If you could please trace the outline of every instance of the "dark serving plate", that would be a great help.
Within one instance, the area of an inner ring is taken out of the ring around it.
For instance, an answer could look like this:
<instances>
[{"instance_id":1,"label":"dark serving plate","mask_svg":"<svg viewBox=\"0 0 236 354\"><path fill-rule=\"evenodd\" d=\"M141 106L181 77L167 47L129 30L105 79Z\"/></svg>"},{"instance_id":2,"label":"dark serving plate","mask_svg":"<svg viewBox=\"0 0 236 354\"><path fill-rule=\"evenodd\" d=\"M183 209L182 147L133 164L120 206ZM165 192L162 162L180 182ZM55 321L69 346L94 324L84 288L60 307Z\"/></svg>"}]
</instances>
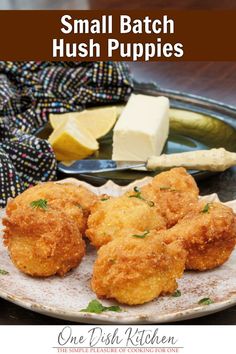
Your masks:
<instances>
[{"instance_id":1,"label":"dark serving plate","mask_svg":"<svg viewBox=\"0 0 236 354\"><path fill-rule=\"evenodd\" d=\"M135 83L135 87L134 92L148 95L157 96L163 95L170 99L170 133L165 147L163 152L168 154L177 152L194 151L202 149L209 149L217 147L223 147L229 151L236 152L236 107L228 105L209 99L181 92L160 88L152 83ZM102 173L73 175L73 177L84 180L95 185L103 185L107 180L111 179L118 184L125 185L135 180L148 176L153 176L159 172L153 172L133 170L109 172ZM112 132L98 141L100 145L99 151L89 158L102 159L110 159L112 152ZM49 122L37 132L38 137L47 139L52 130ZM197 179L201 179L213 174L207 171L189 171ZM59 167L58 172L60 178L68 177L68 175L63 174Z\"/></svg>"}]
</instances>

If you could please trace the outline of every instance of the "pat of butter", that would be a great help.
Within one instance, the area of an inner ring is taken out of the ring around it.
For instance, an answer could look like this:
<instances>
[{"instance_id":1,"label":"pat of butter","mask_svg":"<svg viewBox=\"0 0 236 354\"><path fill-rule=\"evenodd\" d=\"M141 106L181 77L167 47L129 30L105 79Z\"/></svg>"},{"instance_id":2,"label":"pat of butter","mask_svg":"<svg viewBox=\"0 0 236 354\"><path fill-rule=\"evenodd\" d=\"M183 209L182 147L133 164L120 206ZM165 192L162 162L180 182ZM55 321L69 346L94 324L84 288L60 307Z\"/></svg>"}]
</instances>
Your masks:
<instances>
[{"instance_id":1,"label":"pat of butter","mask_svg":"<svg viewBox=\"0 0 236 354\"><path fill-rule=\"evenodd\" d=\"M146 161L149 157L154 155L159 156L162 151L168 136L169 130L169 102L168 98L161 96L157 97L138 94L132 94L119 119L114 128L113 139L113 150L112 159L119 161Z\"/></svg>"}]
</instances>

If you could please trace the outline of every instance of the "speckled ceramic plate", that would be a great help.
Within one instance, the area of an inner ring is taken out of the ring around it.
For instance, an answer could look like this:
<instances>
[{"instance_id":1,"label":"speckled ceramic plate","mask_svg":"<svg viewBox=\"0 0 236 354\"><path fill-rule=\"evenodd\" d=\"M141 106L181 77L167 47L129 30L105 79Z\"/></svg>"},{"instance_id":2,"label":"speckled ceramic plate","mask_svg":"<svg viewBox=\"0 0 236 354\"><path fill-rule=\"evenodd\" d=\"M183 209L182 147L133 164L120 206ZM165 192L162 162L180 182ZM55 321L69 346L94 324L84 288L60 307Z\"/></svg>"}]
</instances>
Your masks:
<instances>
[{"instance_id":1,"label":"speckled ceramic plate","mask_svg":"<svg viewBox=\"0 0 236 354\"><path fill-rule=\"evenodd\" d=\"M182 295L176 298L169 296L161 297L147 304L133 307L121 306L123 311L119 313L113 312L107 312L100 314L83 313L79 311L86 307L89 301L96 298L95 294L90 290L90 281L93 265L96 255L96 251L88 245L87 253L79 267L62 278L55 276L45 279L32 278L21 273L13 266L6 249L0 242L0 268L8 271L9 275L0 275L0 297L33 311L54 317L82 323L115 323L119 324L130 323L164 323L204 316L219 311L236 304L236 251L232 254L230 260L220 267L214 270L205 272L185 272L183 277L178 281ZM149 177L122 188L110 181L102 187L94 187L74 179L67 180L77 184L82 184L98 194L105 193L116 196L131 188L135 185L141 186L149 182ZM207 306L197 304L199 300L208 296L215 302ZM209 201L218 200L217 195L213 195L203 198ZM236 201L225 203L230 206L236 211ZM115 304L111 301L101 301L105 305ZM1 218L5 211L1 210Z\"/></svg>"}]
</instances>

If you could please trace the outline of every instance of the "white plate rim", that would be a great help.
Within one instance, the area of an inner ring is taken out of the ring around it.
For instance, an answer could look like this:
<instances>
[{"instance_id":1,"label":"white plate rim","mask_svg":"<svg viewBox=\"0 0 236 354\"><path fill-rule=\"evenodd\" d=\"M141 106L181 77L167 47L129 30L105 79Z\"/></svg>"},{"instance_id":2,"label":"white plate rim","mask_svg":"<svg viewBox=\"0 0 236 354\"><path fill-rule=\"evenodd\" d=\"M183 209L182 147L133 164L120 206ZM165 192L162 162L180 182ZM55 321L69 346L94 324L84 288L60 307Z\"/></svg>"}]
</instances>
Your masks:
<instances>
[{"instance_id":1,"label":"white plate rim","mask_svg":"<svg viewBox=\"0 0 236 354\"><path fill-rule=\"evenodd\" d=\"M197 318L216 313L233 306L236 304L236 294L230 299L211 304L212 305L201 305L194 309L188 309L169 314L163 315L159 317L154 315L150 316L140 315L124 317L117 317L110 312L100 314L79 312L75 311L61 311L45 305L40 305L35 302L28 302L19 297L8 294L0 289L0 296L1 298L17 305L21 307L40 314L55 318L79 323L94 324L133 324L157 324L173 322L177 322L185 320Z\"/></svg>"}]
</instances>

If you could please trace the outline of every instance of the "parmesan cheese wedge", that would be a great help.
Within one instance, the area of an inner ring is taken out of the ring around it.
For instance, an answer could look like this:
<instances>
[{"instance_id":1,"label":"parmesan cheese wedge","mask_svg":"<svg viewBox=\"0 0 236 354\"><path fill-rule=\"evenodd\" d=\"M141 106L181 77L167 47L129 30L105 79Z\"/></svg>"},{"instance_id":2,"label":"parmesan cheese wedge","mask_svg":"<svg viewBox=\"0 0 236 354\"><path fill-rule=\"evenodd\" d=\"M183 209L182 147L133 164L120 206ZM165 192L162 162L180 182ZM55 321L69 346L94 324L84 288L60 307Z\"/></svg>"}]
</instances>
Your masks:
<instances>
[{"instance_id":1,"label":"parmesan cheese wedge","mask_svg":"<svg viewBox=\"0 0 236 354\"><path fill-rule=\"evenodd\" d=\"M112 159L118 161L146 161L151 155L160 156L168 136L169 130L169 102L168 98L162 96L158 97L137 94L132 94L119 119L114 128L113 139L113 150Z\"/></svg>"}]
</instances>

